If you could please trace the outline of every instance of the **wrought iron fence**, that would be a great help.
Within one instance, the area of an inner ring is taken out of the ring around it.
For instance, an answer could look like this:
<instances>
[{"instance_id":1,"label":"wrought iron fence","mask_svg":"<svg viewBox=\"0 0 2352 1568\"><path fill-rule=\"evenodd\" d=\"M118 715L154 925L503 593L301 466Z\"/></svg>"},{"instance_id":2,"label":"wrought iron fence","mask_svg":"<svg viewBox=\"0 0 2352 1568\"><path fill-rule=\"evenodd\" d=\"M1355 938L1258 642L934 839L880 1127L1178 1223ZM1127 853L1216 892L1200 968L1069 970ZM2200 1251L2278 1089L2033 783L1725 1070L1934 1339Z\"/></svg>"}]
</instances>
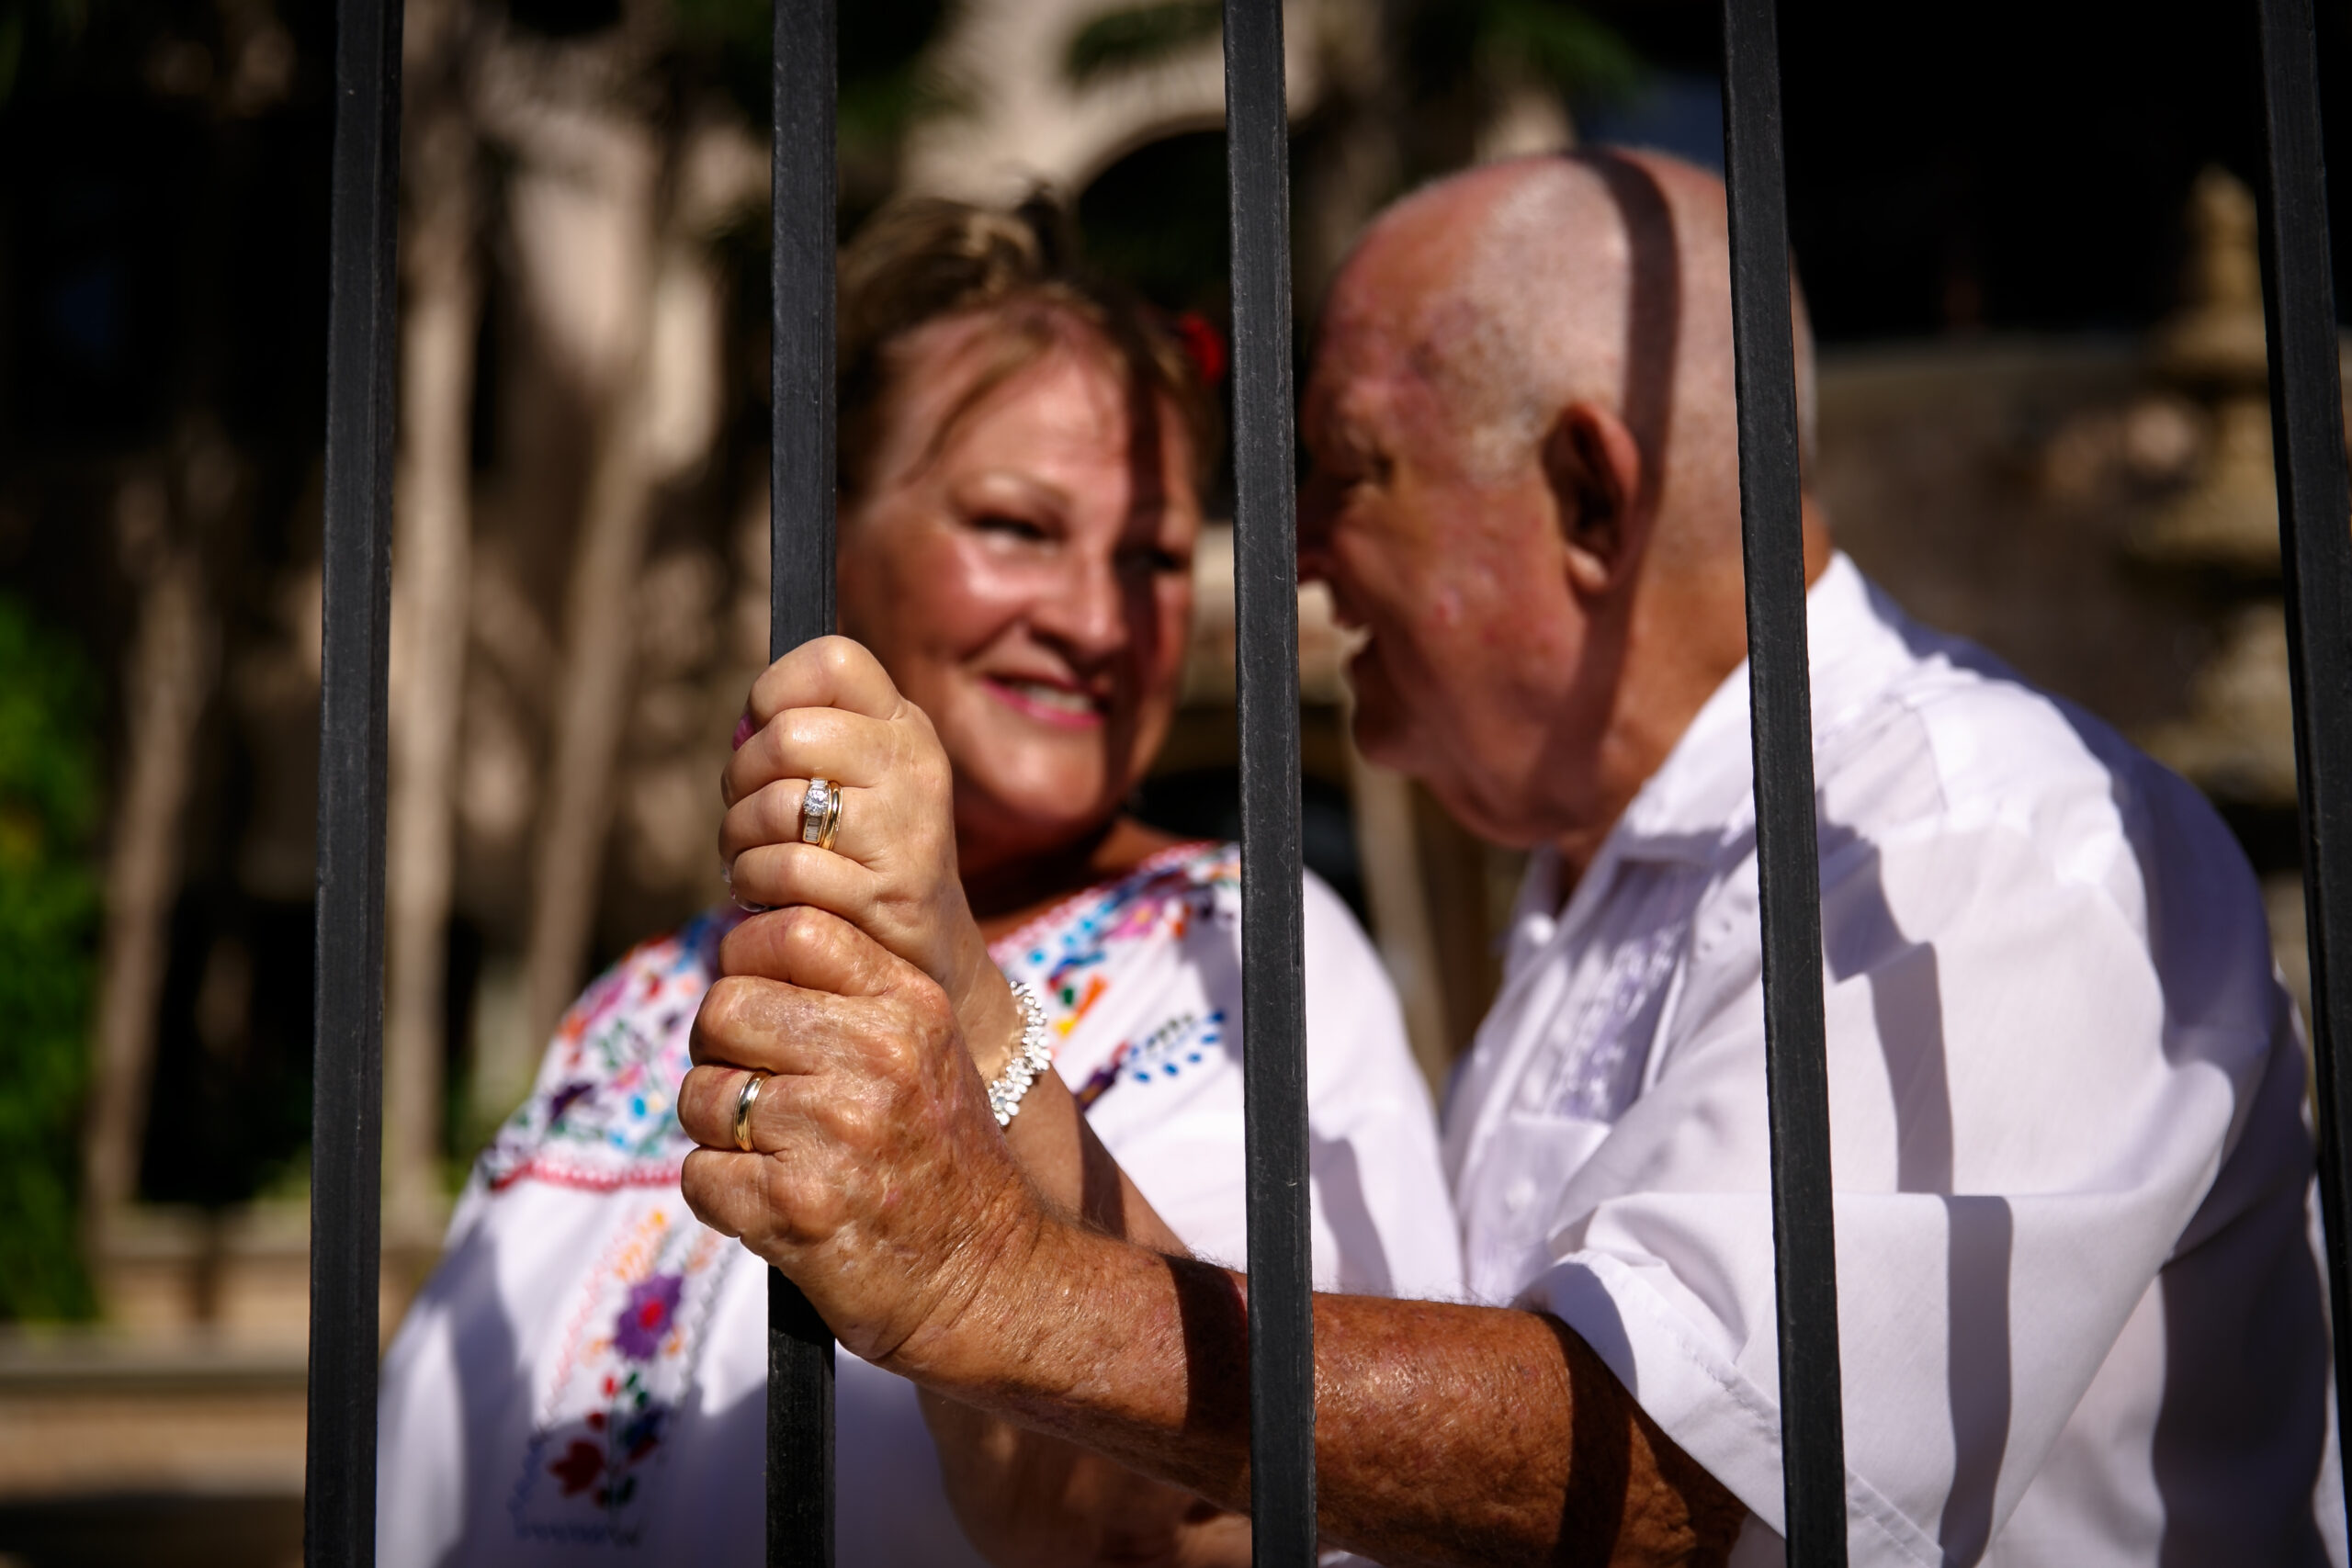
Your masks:
<instances>
[{"instance_id":1,"label":"wrought iron fence","mask_svg":"<svg viewBox=\"0 0 2352 1568\"><path fill-rule=\"evenodd\" d=\"M401 0L338 0L326 470L306 1560L313 1568L373 1562L384 832ZM1224 0L1235 372L1236 566L1242 811L1252 1495L1256 1561L1306 1565L1316 1558L1285 105L1281 0ZM1790 1561L1841 1564L1847 1554L1800 493L1775 0L1723 0L1724 127L1764 960L1785 1498ZM2352 1311L2352 1085L2338 1070L2333 1002L2352 983L2352 498L2348 499L2312 0L2257 0L2267 174L2261 228L2311 962L2321 1179L2334 1332L2346 1344ZM775 0L775 32L771 652L831 628L834 517L835 0ZM766 1555L775 1564L829 1564L832 1554L832 1339L800 1293L779 1274L771 1280ZM2352 1369L2336 1358L2339 1420L2352 1415Z\"/></svg>"}]
</instances>

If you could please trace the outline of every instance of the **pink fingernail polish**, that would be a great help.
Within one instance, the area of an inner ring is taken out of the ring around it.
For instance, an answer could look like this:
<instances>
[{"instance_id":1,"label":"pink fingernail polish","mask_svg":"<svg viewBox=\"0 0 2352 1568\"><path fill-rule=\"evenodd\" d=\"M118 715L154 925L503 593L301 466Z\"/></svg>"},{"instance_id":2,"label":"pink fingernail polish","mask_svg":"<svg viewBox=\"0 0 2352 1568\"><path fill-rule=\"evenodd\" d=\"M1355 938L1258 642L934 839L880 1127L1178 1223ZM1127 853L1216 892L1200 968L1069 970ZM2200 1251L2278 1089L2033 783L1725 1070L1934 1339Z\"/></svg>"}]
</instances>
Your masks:
<instances>
[{"instance_id":1,"label":"pink fingernail polish","mask_svg":"<svg viewBox=\"0 0 2352 1568\"><path fill-rule=\"evenodd\" d=\"M738 750L757 732L758 727L750 712L746 711L740 716L732 736L732 750Z\"/></svg>"}]
</instances>

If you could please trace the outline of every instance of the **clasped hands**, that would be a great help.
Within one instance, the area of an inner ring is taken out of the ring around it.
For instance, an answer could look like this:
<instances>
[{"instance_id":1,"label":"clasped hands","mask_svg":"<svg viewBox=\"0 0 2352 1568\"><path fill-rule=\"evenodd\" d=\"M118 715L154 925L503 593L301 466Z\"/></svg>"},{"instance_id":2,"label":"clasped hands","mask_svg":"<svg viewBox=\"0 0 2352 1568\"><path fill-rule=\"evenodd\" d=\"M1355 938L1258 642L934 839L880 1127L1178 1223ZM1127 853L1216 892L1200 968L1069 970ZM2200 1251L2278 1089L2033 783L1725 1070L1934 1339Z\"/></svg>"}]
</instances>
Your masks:
<instances>
[{"instance_id":1,"label":"clasped hands","mask_svg":"<svg viewBox=\"0 0 2352 1568\"><path fill-rule=\"evenodd\" d=\"M808 643L771 666L752 687L748 734L725 769L720 852L739 900L763 907L723 940L719 970L692 1030L692 1066L679 1093L679 1121L696 1144L681 1174L684 1198L705 1224L733 1236L797 1281L843 1345L866 1360L916 1376L948 1372L956 1326L1019 1271L1048 1213L994 1122L983 1087L1012 1054L1019 1011L965 901L954 851L951 769L929 721L858 643L832 637ZM801 803L812 776L831 780L845 798L832 849L800 842ZM734 1117L749 1073L768 1073L745 1123L750 1153L736 1146Z\"/></svg>"}]
</instances>

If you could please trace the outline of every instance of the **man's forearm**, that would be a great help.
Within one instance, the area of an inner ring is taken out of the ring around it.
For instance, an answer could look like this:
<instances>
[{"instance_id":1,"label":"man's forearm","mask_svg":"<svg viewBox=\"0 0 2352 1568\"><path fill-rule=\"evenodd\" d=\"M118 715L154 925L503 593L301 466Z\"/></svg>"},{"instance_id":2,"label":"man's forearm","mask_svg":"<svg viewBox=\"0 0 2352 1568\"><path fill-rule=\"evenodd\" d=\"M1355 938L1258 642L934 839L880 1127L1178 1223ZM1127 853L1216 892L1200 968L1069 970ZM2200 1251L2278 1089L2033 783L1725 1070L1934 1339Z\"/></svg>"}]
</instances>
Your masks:
<instances>
[{"instance_id":1,"label":"man's forearm","mask_svg":"<svg viewBox=\"0 0 2352 1568\"><path fill-rule=\"evenodd\" d=\"M1555 1319L1506 1309L1324 1295L1316 1299L1317 1495L1323 1536L1391 1563L1678 1562L1722 1561L1739 1526L1741 1506L1650 1424L1592 1352ZM907 1370L942 1393L1087 1447L1237 1510L1249 1507L1246 1281L1228 1271L1127 1246L1073 1224L1047 1224L1023 1274L1035 1291L966 1325L940 1364Z\"/></svg>"}]
</instances>

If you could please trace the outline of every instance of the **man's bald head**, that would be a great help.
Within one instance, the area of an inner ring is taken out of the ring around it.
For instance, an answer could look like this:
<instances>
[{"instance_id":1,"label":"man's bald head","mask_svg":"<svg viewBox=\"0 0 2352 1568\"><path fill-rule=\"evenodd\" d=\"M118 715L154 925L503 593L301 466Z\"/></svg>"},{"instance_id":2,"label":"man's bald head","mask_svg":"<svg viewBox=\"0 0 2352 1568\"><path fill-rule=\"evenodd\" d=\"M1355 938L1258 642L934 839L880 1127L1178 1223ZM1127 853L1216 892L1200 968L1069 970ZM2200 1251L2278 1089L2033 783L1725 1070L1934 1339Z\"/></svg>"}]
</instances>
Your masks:
<instances>
[{"instance_id":1,"label":"man's bald head","mask_svg":"<svg viewBox=\"0 0 2352 1568\"><path fill-rule=\"evenodd\" d=\"M1490 474L1532 450L1562 407L1588 400L1615 412L1641 445L1654 503L1713 514L1730 498L1736 527L1736 428L1724 194L1715 176L1664 154L1600 150L1492 164L1424 188L1390 208L1369 230L1335 286L1325 328L1372 316L1407 349L1454 423L1467 467ZM1800 299L1793 301L1802 446L1811 467L1814 400L1810 331Z\"/></svg>"},{"instance_id":2,"label":"man's bald head","mask_svg":"<svg viewBox=\"0 0 2352 1568\"><path fill-rule=\"evenodd\" d=\"M1656 154L1589 152L1486 165L1415 193L1377 220L1335 280L1324 316L1301 426L1313 466L1300 510L1303 570L1329 581L1341 618L1371 634L1352 666L1358 739L1370 757L1414 771L1470 825L1501 841L1557 843L1572 863L1591 848L1745 653L1736 406L1724 188L1711 175ZM1810 446L1811 354L1800 308L1796 341L1804 440ZM1826 536L1808 521L1808 562L1826 565Z\"/></svg>"}]
</instances>

